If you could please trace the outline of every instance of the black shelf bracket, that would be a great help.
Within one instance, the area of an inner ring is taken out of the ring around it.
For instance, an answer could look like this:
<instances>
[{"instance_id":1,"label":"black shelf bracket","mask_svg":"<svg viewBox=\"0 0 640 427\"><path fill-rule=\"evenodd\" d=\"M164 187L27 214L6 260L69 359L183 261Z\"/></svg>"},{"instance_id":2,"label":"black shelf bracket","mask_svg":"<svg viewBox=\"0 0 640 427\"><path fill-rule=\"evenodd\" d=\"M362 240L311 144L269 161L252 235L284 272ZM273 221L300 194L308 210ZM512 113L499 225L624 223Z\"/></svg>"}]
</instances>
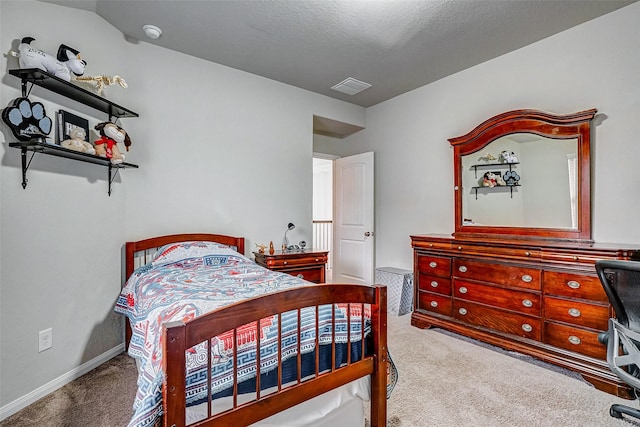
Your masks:
<instances>
[{"instance_id":1,"label":"black shelf bracket","mask_svg":"<svg viewBox=\"0 0 640 427\"><path fill-rule=\"evenodd\" d=\"M27 151L28 151L26 147L22 147L21 152L22 175L22 185L23 189L26 189L28 182L28 180L26 176L27 171L29 168L32 160L35 155L35 151L33 152L27 163Z\"/></svg>"},{"instance_id":2,"label":"black shelf bracket","mask_svg":"<svg viewBox=\"0 0 640 427\"><path fill-rule=\"evenodd\" d=\"M112 184L119 172L119 168L115 168L113 166L110 162L108 168L108 195L110 198L112 191ZM115 173L112 172L115 169Z\"/></svg>"},{"instance_id":3,"label":"black shelf bracket","mask_svg":"<svg viewBox=\"0 0 640 427\"><path fill-rule=\"evenodd\" d=\"M27 81L26 79L22 79L21 82L21 89L22 97L24 98L28 96L28 92L30 92L31 91L27 91Z\"/></svg>"}]
</instances>

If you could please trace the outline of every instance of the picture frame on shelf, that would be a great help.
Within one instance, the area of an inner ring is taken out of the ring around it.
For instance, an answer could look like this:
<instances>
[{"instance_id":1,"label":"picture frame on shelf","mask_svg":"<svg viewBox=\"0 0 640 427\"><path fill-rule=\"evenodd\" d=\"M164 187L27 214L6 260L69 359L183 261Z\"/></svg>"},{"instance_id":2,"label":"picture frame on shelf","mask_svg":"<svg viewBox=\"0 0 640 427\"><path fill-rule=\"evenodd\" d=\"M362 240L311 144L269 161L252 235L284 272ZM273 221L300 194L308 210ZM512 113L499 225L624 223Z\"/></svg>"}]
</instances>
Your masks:
<instances>
[{"instance_id":1,"label":"picture frame on shelf","mask_svg":"<svg viewBox=\"0 0 640 427\"><path fill-rule=\"evenodd\" d=\"M82 128L84 131L88 142L89 140L89 120L64 110L58 110L56 117L57 121L56 140L56 144L60 145L62 141L71 138L70 135L72 129L77 128Z\"/></svg>"}]
</instances>

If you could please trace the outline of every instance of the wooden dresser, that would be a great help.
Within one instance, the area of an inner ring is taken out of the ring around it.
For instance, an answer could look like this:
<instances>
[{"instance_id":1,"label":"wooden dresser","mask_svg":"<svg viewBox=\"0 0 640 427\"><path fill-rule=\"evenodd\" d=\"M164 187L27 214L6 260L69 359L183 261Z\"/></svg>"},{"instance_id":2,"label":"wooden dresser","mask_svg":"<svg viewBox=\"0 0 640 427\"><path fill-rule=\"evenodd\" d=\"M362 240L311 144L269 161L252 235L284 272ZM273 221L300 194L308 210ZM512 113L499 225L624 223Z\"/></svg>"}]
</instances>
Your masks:
<instances>
[{"instance_id":1,"label":"wooden dresser","mask_svg":"<svg viewBox=\"0 0 640 427\"><path fill-rule=\"evenodd\" d=\"M325 268L328 258L328 251L324 251L312 249L307 250L287 251L277 250L274 254L254 252L255 259L256 263L271 270L278 271L302 278L308 281L316 283L325 283Z\"/></svg>"},{"instance_id":2,"label":"wooden dresser","mask_svg":"<svg viewBox=\"0 0 640 427\"><path fill-rule=\"evenodd\" d=\"M487 119L465 135L448 139L453 151L454 231L452 235L411 235L414 258L415 309L411 323L418 327L440 327L576 371L597 388L622 397L631 398L631 389L610 370L606 361L606 347L598 342L598 333L608 330L608 319L614 314L595 271L596 260L640 260L640 246L593 243L591 232L591 123L597 112L596 108L575 113L562 115L527 109L509 111Z\"/></svg>"},{"instance_id":3,"label":"wooden dresser","mask_svg":"<svg viewBox=\"0 0 640 427\"><path fill-rule=\"evenodd\" d=\"M598 342L598 333L607 330L611 309L595 271L594 262L600 259L639 259L640 246L605 245L538 240L498 239L463 239L439 235L415 235L411 237L414 256L415 310L412 315L412 325L422 328L436 326L508 349L517 351L578 372L597 388L622 397L631 398L630 391L609 369L606 360L606 347Z\"/></svg>"}]
</instances>

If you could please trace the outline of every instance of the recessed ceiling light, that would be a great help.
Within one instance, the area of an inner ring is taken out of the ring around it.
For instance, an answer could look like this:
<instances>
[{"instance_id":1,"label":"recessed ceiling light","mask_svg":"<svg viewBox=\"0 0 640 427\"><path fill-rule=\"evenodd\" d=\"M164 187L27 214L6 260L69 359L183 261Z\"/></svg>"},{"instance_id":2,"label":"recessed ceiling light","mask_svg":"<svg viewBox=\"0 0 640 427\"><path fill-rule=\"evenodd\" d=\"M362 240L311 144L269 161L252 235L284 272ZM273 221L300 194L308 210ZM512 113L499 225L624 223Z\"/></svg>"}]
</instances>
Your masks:
<instances>
[{"instance_id":1,"label":"recessed ceiling light","mask_svg":"<svg viewBox=\"0 0 640 427\"><path fill-rule=\"evenodd\" d=\"M160 28L154 25L144 25L143 28L144 33L145 32L146 36L152 39L158 39L162 34L162 32Z\"/></svg>"},{"instance_id":2,"label":"recessed ceiling light","mask_svg":"<svg viewBox=\"0 0 640 427\"><path fill-rule=\"evenodd\" d=\"M350 95L354 95L370 87L372 85L358 80L352 77L350 77L333 86L331 89Z\"/></svg>"}]
</instances>

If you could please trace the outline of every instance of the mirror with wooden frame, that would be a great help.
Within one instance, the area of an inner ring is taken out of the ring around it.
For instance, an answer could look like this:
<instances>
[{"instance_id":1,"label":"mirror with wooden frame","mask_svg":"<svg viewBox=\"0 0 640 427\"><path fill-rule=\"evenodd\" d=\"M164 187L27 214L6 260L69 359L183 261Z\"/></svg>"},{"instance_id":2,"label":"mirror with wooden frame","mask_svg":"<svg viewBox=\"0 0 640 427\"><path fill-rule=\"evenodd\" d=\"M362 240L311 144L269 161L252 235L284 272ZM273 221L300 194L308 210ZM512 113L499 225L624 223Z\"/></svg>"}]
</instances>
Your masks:
<instances>
[{"instance_id":1,"label":"mirror with wooden frame","mask_svg":"<svg viewBox=\"0 0 640 427\"><path fill-rule=\"evenodd\" d=\"M492 117L465 135L449 140L454 150L455 238L534 238L585 241L591 241L590 170L590 146L591 122L597 110L591 109L573 114L557 115L534 110L515 110Z\"/></svg>"}]
</instances>

